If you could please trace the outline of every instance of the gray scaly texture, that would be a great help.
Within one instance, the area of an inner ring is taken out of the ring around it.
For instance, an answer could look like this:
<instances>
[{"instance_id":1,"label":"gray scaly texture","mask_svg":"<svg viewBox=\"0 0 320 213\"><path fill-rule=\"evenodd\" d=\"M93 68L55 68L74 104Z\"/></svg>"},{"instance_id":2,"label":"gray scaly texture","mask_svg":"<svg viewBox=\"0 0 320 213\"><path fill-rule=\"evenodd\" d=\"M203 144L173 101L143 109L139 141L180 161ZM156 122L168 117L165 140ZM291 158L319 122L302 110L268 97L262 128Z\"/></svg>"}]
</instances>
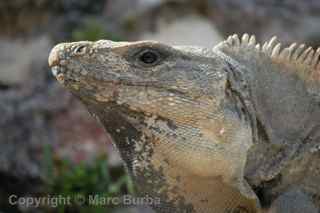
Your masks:
<instances>
[{"instance_id":1,"label":"gray scaly texture","mask_svg":"<svg viewBox=\"0 0 320 213\"><path fill-rule=\"evenodd\" d=\"M275 37L261 46L256 42L255 37L244 34L241 39L236 35L232 36L212 49L196 47L172 46L153 41L129 42L115 42L104 40L93 42L86 41L60 44L53 48L49 57L49 64L59 82L81 100L87 107L90 113L97 118L111 135L141 196L150 196L161 201L148 203L159 213L233 213L244 212L249 213L275 211L287 208L280 213L294 212L289 205L281 204L296 196L285 196L291 187L298 188L297 192L302 193L305 199L300 199L301 205L312 205L310 209L320 209L320 158L319 151L320 127L319 86L320 78L319 51L294 44L282 50Z\"/></svg>"}]
</instances>

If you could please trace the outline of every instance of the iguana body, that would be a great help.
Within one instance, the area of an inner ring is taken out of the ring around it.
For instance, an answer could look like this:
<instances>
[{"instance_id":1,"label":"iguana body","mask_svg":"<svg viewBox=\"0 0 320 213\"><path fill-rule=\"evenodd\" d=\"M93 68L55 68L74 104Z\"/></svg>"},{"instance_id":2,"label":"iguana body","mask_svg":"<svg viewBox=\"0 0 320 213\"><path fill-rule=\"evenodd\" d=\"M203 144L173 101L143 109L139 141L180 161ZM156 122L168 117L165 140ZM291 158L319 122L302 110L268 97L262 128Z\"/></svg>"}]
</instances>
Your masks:
<instances>
[{"instance_id":1,"label":"iguana body","mask_svg":"<svg viewBox=\"0 0 320 213\"><path fill-rule=\"evenodd\" d=\"M200 213L215 212L220 213L261 212L260 204L266 209L277 211L286 199L281 197L294 185L308 202L320 209L320 201L314 198L320 195L320 171L319 140L320 135L319 78L318 58L320 51L315 54L306 51L301 54L293 48L278 53L273 40L261 49L256 43L254 38L244 34L242 41L235 35L211 50L194 47L173 47L150 41L128 43L107 41L67 43L58 45L51 52L49 62L57 79L85 103L91 113L97 116L104 126L112 136L133 180L138 185L139 195L160 198L160 204L151 205L159 213L177 212ZM297 52L297 59L288 56ZM294 212L289 205L287 212ZM272 204L279 197L279 201Z\"/></svg>"}]
</instances>

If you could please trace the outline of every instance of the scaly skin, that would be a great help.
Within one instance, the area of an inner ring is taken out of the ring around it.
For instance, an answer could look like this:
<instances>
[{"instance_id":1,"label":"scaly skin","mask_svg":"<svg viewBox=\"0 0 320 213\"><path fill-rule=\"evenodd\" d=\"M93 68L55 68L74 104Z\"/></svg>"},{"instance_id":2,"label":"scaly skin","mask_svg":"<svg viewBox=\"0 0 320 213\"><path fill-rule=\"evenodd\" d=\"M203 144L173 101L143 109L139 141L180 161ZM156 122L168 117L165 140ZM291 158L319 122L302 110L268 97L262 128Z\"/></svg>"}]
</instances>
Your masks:
<instances>
[{"instance_id":1,"label":"scaly skin","mask_svg":"<svg viewBox=\"0 0 320 213\"><path fill-rule=\"evenodd\" d=\"M83 101L91 113L97 117L112 136L133 180L137 185L140 196L149 196L160 199L160 203L150 203L158 213L212 213L261 212L260 204L251 186L263 189L262 184L266 177L272 179L286 169L283 163L275 169L264 170L276 159L267 159L263 156L266 152L268 157L278 151L267 143L258 127L257 120L263 117L263 105L260 111L255 108L259 105L255 95L263 93L253 83L244 70L255 71L246 61L236 57L237 51L229 51L225 43L212 50L193 47L172 47L160 43L148 41L128 43L105 41L79 42L59 44L50 52L49 63L58 81ZM270 123L262 123L263 127L268 128ZM246 162L248 158L257 162ZM251 183L247 183L245 176ZM277 196L283 192L276 192ZM265 207L264 200L260 199ZM250 91L256 89L257 93Z\"/></svg>"}]
</instances>

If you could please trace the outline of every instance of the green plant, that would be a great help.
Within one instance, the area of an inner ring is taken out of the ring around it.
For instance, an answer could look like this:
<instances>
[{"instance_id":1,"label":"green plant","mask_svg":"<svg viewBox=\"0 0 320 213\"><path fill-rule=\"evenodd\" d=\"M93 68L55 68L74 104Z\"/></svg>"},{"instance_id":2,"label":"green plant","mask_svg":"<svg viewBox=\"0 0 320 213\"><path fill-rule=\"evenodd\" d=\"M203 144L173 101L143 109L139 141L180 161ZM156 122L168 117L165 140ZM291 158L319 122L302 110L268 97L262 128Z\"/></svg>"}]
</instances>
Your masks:
<instances>
[{"instance_id":1,"label":"green plant","mask_svg":"<svg viewBox=\"0 0 320 213\"><path fill-rule=\"evenodd\" d=\"M72 32L72 39L76 41L86 40L93 41L101 39L107 39L115 41L117 41L121 40L119 36L118 36L113 33L109 32L105 29L103 25L96 20L91 18L92 19L87 19L81 27L76 29Z\"/></svg>"},{"instance_id":2,"label":"green plant","mask_svg":"<svg viewBox=\"0 0 320 213\"><path fill-rule=\"evenodd\" d=\"M100 156L94 161L90 163L82 162L76 165L68 160L55 160L52 151L49 147L45 147L45 154L44 158L46 175L47 189L47 193L51 196L58 196L69 197L71 201L76 200L78 196L86 198L86 202L80 205L77 203L72 202L72 207L70 206L59 205L56 210L60 213L67 212L91 212L95 213L110 212L115 207L111 203L105 206L97 205L93 205L88 202L90 196L97 196L100 198L105 198L120 197L126 194L133 194L134 190L130 179L122 167L120 168L110 168L108 164L108 160L107 156Z\"/></svg>"}]
</instances>

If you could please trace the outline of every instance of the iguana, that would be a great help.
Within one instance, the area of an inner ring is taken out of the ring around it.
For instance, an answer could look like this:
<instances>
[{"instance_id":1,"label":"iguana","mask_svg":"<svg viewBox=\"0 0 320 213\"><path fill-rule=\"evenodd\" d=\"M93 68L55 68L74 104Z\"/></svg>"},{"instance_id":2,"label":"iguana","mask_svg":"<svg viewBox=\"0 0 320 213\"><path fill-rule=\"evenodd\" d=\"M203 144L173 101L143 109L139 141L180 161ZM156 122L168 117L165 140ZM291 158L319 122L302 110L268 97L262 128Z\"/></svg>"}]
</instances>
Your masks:
<instances>
[{"instance_id":1,"label":"iguana","mask_svg":"<svg viewBox=\"0 0 320 213\"><path fill-rule=\"evenodd\" d=\"M262 45L256 42L255 37L244 34L240 39L238 35L233 35L212 49L188 46L171 46L153 41L125 42L115 42L104 40L93 42L87 41L57 44L52 50L49 57L49 64L58 81L80 99L87 107L91 114L97 117L112 137L138 190L138 196L148 196L159 199L160 203L149 203L157 213L250 213L261 212L284 213L300 213L302 209L309 213L318 213L320 209L320 67L319 59L320 48L316 51L303 45L293 44L285 48L274 38Z\"/></svg>"}]
</instances>

